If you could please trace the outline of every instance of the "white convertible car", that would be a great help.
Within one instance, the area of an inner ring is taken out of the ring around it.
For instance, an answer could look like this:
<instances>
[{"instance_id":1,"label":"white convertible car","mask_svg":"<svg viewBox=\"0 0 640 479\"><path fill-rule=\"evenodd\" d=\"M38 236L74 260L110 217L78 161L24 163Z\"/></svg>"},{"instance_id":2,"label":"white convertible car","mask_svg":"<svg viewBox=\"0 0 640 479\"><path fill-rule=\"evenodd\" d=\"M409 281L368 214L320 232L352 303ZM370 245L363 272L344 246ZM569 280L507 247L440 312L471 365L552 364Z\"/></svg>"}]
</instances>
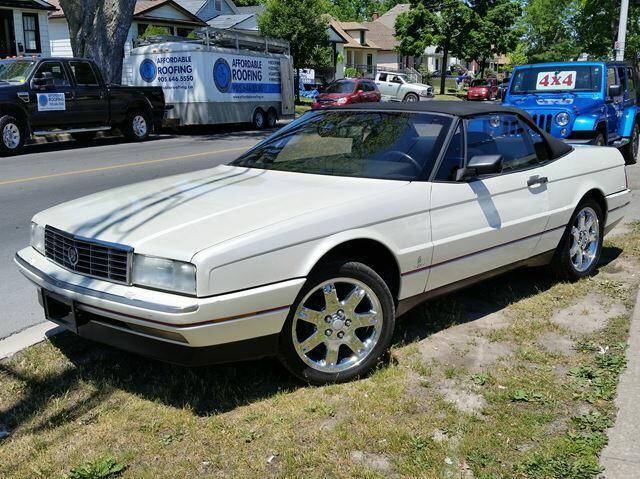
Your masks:
<instances>
[{"instance_id":1,"label":"white convertible car","mask_svg":"<svg viewBox=\"0 0 640 479\"><path fill-rule=\"evenodd\" d=\"M566 145L539 130L522 111L495 105L445 102L364 105L308 113L271 136L229 165L105 191L46 210L33 218L31 244L14 258L21 272L37 286L46 317L83 337L170 362L191 365L277 355L293 375L315 384L348 380L368 372L389 348L396 318L421 301L519 266L551 264L560 277L572 281L592 273L597 266L604 235L620 221L630 200L622 156L615 148Z\"/></svg>"}]
</instances>

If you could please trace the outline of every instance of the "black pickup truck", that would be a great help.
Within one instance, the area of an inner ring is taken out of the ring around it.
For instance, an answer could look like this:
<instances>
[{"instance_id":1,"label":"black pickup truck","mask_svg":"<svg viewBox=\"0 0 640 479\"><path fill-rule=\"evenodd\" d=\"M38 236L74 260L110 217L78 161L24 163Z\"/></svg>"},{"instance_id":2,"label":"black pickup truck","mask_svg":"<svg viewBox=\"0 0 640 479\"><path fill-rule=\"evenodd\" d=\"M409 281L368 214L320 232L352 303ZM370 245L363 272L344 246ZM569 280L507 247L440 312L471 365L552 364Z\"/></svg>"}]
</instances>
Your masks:
<instances>
[{"instance_id":1,"label":"black pickup truck","mask_svg":"<svg viewBox=\"0 0 640 479\"><path fill-rule=\"evenodd\" d=\"M161 124L166 109L162 87L130 87L106 84L96 64L91 60L75 58L21 58L0 60L0 157L18 153L22 148L26 139L33 136L69 133L78 141L89 141L99 132L118 128L126 138L132 141L141 141L146 139L153 128Z\"/></svg>"}]
</instances>

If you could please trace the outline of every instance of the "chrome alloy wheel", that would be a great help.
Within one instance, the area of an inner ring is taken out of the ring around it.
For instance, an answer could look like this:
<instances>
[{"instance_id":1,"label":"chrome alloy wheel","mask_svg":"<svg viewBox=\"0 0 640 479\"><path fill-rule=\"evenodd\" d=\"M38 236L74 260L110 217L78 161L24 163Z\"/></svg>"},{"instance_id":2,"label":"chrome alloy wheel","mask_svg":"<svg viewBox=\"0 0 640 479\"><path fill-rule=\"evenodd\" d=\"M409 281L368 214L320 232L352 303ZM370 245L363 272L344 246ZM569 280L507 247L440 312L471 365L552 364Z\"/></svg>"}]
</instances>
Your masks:
<instances>
[{"instance_id":1,"label":"chrome alloy wheel","mask_svg":"<svg viewBox=\"0 0 640 479\"><path fill-rule=\"evenodd\" d=\"M342 372L356 366L369 356L378 342L382 330L383 320L382 308L379 298L366 284L351 278L336 278L319 285L308 293L299 304L293 319L292 335L294 348L302 361L315 370L328 373Z\"/></svg>"},{"instance_id":2,"label":"chrome alloy wheel","mask_svg":"<svg viewBox=\"0 0 640 479\"><path fill-rule=\"evenodd\" d=\"M132 127L134 132L137 137L142 138L147 134L147 123L145 118L141 115L135 115L132 121Z\"/></svg>"},{"instance_id":3,"label":"chrome alloy wheel","mask_svg":"<svg viewBox=\"0 0 640 479\"><path fill-rule=\"evenodd\" d=\"M19 145L21 140L19 127L13 123L7 123L3 129L2 136L3 142L6 147L11 150L16 149Z\"/></svg>"},{"instance_id":4,"label":"chrome alloy wheel","mask_svg":"<svg viewBox=\"0 0 640 479\"><path fill-rule=\"evenodd\" d=\"M569 252L570 259L573 266L578 272L583 272L590 268L596 258L600 239L600 227L598 217L595 211L590 207L584 207L575 218L571 231L572 240Z\"/></svg>"}]
</instances>

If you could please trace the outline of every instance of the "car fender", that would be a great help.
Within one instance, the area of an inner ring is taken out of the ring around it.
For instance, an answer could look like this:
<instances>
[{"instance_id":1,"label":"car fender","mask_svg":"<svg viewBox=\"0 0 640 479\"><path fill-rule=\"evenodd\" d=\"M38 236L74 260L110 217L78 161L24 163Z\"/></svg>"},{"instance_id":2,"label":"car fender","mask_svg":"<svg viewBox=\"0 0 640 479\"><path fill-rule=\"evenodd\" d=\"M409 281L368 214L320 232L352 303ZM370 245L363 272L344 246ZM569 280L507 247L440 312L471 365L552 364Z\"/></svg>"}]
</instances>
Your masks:
<instances>
[{"instance_id":1,"label":"car fender","mask_svg":"<svg viewBox=\"0 0 640 479\"><path fill-rule=\"evenodd\" d=\"M625 108L622 116L619 121L618 130L618 134L623 137L628 138L631 136L633 128L636 118L638 114L638 109L636 105L634 105Z\"/></svg>"},{"instance_id":2,"label":"car fender","mask_svg":"<svg viewBox=\"0 0 640 479\"><path fill-rule=\"evenodd\" d=\"M579 115L575 118L572 129L575 132L582 132L595 131L598 124L601 122L605 121L605 117L597 112L592 112Z\"/></svg>"}]
</instances>

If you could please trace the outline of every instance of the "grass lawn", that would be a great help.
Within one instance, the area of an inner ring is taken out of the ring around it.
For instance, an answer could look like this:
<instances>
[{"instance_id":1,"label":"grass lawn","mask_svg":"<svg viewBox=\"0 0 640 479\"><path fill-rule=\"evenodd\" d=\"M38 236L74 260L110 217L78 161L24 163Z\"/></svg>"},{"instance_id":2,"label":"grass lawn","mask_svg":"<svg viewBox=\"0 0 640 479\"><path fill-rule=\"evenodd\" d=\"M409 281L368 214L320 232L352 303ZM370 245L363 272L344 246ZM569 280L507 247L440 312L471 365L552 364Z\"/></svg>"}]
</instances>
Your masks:
<instances>
[{"instance_id":1,"label":"grass lawn","mask_svg":"<svg viewBox=\"0 0 640 479\"><path fill-rule=\"evenodd\" d=\"M0 430L10 433L0 443L0 478L68 477L73 478L128 477L303 478L594 478L599 472L598 457L615 414L613 402L618 376L624 367L629 316L640 276L640 222L607 241L598 275L574 284L554 282L544 270L521 270L421 306L400 320L391 357L368 378L342 385L310 387L295 382L271 360L199 369L186 369L147 360L65 334L50 339L0 363Z\"/></svg>"},{"instance_id":2,"label":"grass lawn","mask_svg":"<svg viewBox=\"0 0 640 479\"><path fill-rule=\"evenodd\" d=\"M303 114L311 109L312 100L308 98L304 97L300 97L300 102L296 102L295 107L295 117L297 118Z\"/></svg>"}]
</instances>

